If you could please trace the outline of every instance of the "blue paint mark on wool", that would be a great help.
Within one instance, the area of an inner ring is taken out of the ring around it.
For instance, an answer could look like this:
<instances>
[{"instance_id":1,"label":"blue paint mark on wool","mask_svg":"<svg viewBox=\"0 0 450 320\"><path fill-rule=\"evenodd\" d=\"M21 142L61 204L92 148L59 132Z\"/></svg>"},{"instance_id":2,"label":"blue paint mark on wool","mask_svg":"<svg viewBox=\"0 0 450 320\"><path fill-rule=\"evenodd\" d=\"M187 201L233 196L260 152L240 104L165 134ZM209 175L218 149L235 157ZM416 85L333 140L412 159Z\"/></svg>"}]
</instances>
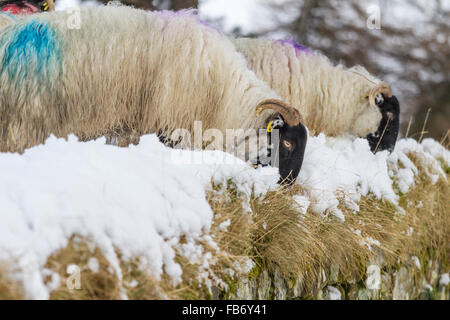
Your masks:
<instances>
[{"instance_id":1,"label":"blue paint mark on wool","mask_svg":"<svg viewBox=\"0 0 450 320\"><path fill-rule=\"evenodd\" d=\"M59 72L60 67L61 53L60 43L55 32L48 23L35 21L34 20L24 25L20 24L8 30L7 34L3 34L0 44L4 51L1 66L0 75L7 71L10 80L15 80L17 86L24 82L34 79L41 81L48 81L52 72Z\"/></svg>"}]
</instances>

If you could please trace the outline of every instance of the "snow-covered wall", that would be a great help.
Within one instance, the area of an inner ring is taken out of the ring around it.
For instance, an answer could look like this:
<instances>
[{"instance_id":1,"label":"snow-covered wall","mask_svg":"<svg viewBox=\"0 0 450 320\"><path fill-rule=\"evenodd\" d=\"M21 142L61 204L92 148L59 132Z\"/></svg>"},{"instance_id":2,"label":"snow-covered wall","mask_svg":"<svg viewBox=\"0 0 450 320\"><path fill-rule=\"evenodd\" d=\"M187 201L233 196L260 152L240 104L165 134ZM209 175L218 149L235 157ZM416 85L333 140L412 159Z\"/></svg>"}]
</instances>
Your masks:
<instances>
[{"instance_id":1,"label":"snow-covered wall","mask_svg":"<svg viewBox=\"0 0 450 320\"><path fill-rule=\"evenodd\" d=\"M206 199L206 192L211 189L211 182L220 183L232 179L240 191L249 197L252 193L263 196L267 191L277 189L278 174L277 169L269 167L254 169L251 165L223 152L215 151L186 151L170 149L161 144L155 135L143 136L139 145L122 148L106 145L104 139L82 143L72 136L67 140L50 137L45 144L27 150L23 155L0 153L0 262L6 262L18 271L14 276L24 285L28 298L48 299L51 288L44 284L44 276L49 272L43 268L49 256L65 246L74 234L89 238L100 248L120 279L121 272L116 249L122 253L122 259L141 258L142 268L157 278L165 271L177 284L183 271L175 261L175 248L179 247L181 236L191 245L193 250L181 250L188 255L194 251L200 240L215 244L209 232L213 221L213 213ZM431 181L445 177L440 161L450 165L450 152L434 140L426 139L420 144L411 139L399 140L394 153L382 152L373 155L364 139L330 138L321 135L309 139L301 172L297 182L306 192L295 197L306 213L308 206L315 212L326 215L333 214L344 222L346 217L338 208L338 195L347 194L346 204L357 212L359 198L370 193L395 204L398 198L393 189L394 181L404 193L414 184L414 177L418 170L406 154L416 152L419 162L426 167ZM204 256L206 266L210 257Z\"/></svg>"}]
</instances>

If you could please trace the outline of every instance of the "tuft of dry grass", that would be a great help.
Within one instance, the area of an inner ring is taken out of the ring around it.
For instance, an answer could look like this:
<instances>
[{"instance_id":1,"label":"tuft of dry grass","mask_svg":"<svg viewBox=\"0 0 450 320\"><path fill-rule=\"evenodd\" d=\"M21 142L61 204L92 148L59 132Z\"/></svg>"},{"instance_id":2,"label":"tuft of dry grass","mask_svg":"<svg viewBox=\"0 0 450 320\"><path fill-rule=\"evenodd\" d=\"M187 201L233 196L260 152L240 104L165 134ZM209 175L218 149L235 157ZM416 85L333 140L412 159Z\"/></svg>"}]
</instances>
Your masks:
<instances>
[{"instance_id":1,"label":"tuft of dry grass","mask_svg":"<svg viewBox=\"0 0 450 320\"><path fill-rule=\"evenodd\" d=\"M140 268L139 258L126 262L121 259L121 267L123 274L123 286L128 299L133 300L148 300L175 299L179 299L180 295L184 292L183 288L174 288L171 284L171 280L167 275L163 275L162 279L159 281Z\"/></svg>"},{"instance_id":2,"label":"tuft of dry grass","mask_svg":"<svg viewBox=\"0 0 450 320\"><path fill-rule=\"evenodd\" d=\"M51 292L50 299L59 300L103 300L120 299L125 293L128 299L139 300L181 299L188 295L188 291L193 289L183 284L174 287L171 280L167 275L163 275L162 279L158 281L146 272L140 269L139 257L129 261L124 261L121 257L120 252L116 252L120 262L123 280L121 281L107 260L98 248L94 246L90 240L74 236L66 247L50 257L46 263L45 268L55 271L59 275L61 279L59 288ZM80 268L80 289L74 289L70 288L65 284L71 275L67 273L67 267L74 264ZM98 271L92 270L88 265L88 261L93 258L97 259L98 263ZM181 262L186 277L191 276L193 272L189 272L190 267Z\"/></svg>"},{"instance_id":3,"label":"tuft of dry grass","mask_svg":"<svg viewBox=\"0 0 450 320\"><path fill-rule=\"evenodd\" d=\"M131 300L190 299L206 299L210 297L208 291L196 279L198 272L198 266L190 263L182 255L177 255L175 259L183 269L182 282L174 287L172 279L165 273L159 281L147 272L141 269L138 257L130 261L125 261L118 250L116 253L120 262L122 277L121 281L107 260L98 248L88 239L75 236L69 241L67 246L50 257L44 267L57 273L61 277L59 287L51 292L50 299L59 300L102 300L121 299L124 294ZM80 269L80 289L73 289L68 287L67 282L70 276L66 269L71 265L77 265ZM98 261L98 271L91 270L87 262L93 258ZM50 277L44 281L47 283L51 281Z\"/></svg>"},{"instance_id":4,"label":"tuft of dry grass","mask_svg":"<svg viewBox=\"0 0 450 320\"><path fill-rule=\"evenodd\" d=\"M92 299L107 300L120 298L120 289L118 277L114 272L109 263L99 249L91 244L89 240L74 236L65 248L51 256L44 267L58 273L61 279L59 288L51 292L50 299L57 300L81 300ZM66 284L71 276L67 271L68 266L75 265L80 268L80 288L71 288ZM98 263L98 272L94 272L88 265L88 261L93 258L97 259ZM49 277L45 282L51 281Z\"/></svg>"},{"instance_id":5,"label":"tuft of dry grass","mask_svg":"<svg viewBox=\"0 0 450 320\"><path fill-rule=\"evenodd\" d=\"M221 253L219 263L220 268L227 267L231 268L235 261L241 263L248 258L248 254L252 249L253 245L251 236L256 226L253 222L250 214L244 209L243 200L233 182L228 181L227 186L214 186L217 192L212 191L208 193L207 200L211 207L214 213L214 220L212 228L212 234L214 234L214 240L221 249ZM228 228L220 227L224 224L228 224ZM226 188L218 192L220 188Z\"/></svg>"},{"instance_id":6,"label":"tuft of dry grass","mask_svg":"<svg viewBox=\"0 0 450 320\"><path fill-rule=\"evenodd\" d=\"M326 270L330 272L332 265L336 266L345 273L343 277L360 275L366 261L370 259L371 253L367 249L359 245L359 240L348 225L332 219L325 219L319 215L309 212L303 217L299 215L295 202L289 193L284 191L268 193L262 200L254 199L253 204L255 215L255 222L258 228L253 236L256 256L263 262L265 268L272 272L278 269L285 281L300 279L305 291L313 295L322 278L321 270Z\"/></svg>"},{"instance_id":7,"label":"tuft of dry grass","mask_svg":"<svg viewBox=\"0 0 450 320\"><path fill-rule=\"evenodd\" d=\"M5 266L0 266L0 300L20 300L24 299L23 291L20 285L17 283L11 280L9 276L10 272L10 270Z\"/></svg>"}]
</instances>

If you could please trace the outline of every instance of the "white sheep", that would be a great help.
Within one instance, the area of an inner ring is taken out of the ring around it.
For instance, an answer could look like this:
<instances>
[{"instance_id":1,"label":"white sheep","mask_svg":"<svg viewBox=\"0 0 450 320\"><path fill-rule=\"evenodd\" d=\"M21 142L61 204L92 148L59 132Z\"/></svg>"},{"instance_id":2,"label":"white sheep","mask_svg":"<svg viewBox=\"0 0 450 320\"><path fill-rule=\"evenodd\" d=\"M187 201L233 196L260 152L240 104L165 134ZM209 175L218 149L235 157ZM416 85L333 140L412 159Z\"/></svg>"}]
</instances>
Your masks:
<instances>
[{"instance_id":1,"label":"white sheep","mask_svg":"<svg viewBox=\"0 0 450 320\"><path fill-rule=\"evenodd\" d=\"M137 135L159 132L169 133L181 127L192 132L195 121L202 121L203 129L215 128L225 133L227 129L266 128L268 121L279 113L284 120L280 126L280 171L282 179L295 178L300 168L306 141L306 130L300 122L301 118L297 110L278 100L279 96L247 67L247 63L227 37L200 22L191 12L147 12L122 6L108 6L81 9L81 29L69 29L65 23L66 12L54 12L20 17L0 31L0 151L21 151L26 148L43 142L51 134L63 137L73 133L85 139L90 139L116 132L127 132Z\"/></svg>"},{"instance_id":2,"label":"white sheep","mask_svg":"<svg viewBox=\"0 0 450 320\"><path fill-rule=\"evenodd\" d=\"M288 103L298 108L311 134L317 134L321 132L331 136L350 134L361 137L367 137L373 151L380 149L390 149L394 147L398 132L399 122L399 104L389 85L368 73L364 68L359 66L348 69L341 65L333 65L328 58L290 40L278 41L267 39L256 39L240 38L232 40L239 52L244 55L250 68Z\"/></svg>"}]
</instances>

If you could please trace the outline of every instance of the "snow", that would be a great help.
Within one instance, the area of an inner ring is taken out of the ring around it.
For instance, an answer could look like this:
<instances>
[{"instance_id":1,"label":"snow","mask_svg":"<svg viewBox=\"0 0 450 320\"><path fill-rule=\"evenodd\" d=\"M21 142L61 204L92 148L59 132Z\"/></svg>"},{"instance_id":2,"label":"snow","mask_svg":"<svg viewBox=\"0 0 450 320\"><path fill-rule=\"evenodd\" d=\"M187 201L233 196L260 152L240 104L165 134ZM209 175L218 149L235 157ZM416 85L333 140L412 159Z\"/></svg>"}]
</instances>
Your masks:
<instances>
[{"instance_id":1,"label":"snow","mask_svg":"<svg viewBox=\"0 0 450 320\"><path fill-rule=\"evenodd\" d=\"M337 216L340 220L344 219L341 211L338 207L339 203L339 191L346 196L346 204L353 209L357 209L353 203L359 201L361 195L367 195L370 191L378 198L382 197L392 202L396 201L396 195L392 188L391 181L388 174L387 159L389 155L387 152L380 152L374 155L370 150L366 140L362 139L354 139L350 137L338 138L328 138L321 133L318 137L309 139L305 153L305 159L299 176L298 183L307 189L313 211L321 213L328 211Z\"/></svg>"},{"instance_id":2,"label":"snow","mask_svg":"<svg viewBox=\"0 0 450 320\"><path fill-rule=\"evenodd\" d=\"M331 138L321 134L316 137L309 138L305 152L305 158L297 183L306 188L310 202L310 206L314 212L326 215L330 213L336 216L341 222L346 220L338 206L340 198L344 201L344 205L356 212L359 210L358 204L360 197L372 193L376 198L386 200L396 204L399 197L393 189L393 182L396 182L401 192L406 193L414 184L414 178L418 173L418 169L408 157L411 153L415 154L421 165L425 168L430 179L435 183L439 177L445 178L445 174L442 169L439 159L448 165L450 161L450 152L443 147L437 142L431 139L426 139L420 144L412 139L402 139L398 141L394 152L390 154L386 151L372 153L365 139L349 137Z\"/></svg>"},{"instance_id":3,"label":"snow","mask_svg":"<svg viewBox=\"0 0 450 320\"><path fill-rule=\"evenodd\" d=\"M310 201L308 197L304 195L297 195L293 196L294 201L298 204L300 213L304 216L307 212L307 210L310 204Z\"/></svg>"},{"instance_id":4,"label":"snow","mask_svg":"<svg viewBox=\"0 0 450 320\"><path fill-rule=\"evenodd\" d=\"M450 282L450 278L449 273L445 273L440 276L439 285L440 286L444 286L444 287L448 285Z\"/></svg>"},{"instance_id":5,"label":"snow","mask_svg":"<svg viewBox=\"0 0 450 320\"><path fill-rule=\"evenodd\" d=\"M227 231L227 230L231 223L231 220L229 219L225 220L227 221L222 222L219 226L219 230L224 231L224 232Z\"/></svg>"},{"instance_id":6,"label":"snow","mask_svg":"<svg viewBox=\"0 0 450 320\"><path fill-rule=\"evenodd\" d=\"M88 266L91 271L95 273L99 272L99 262L97 258L93 257L90 257L88 261Z\"/></svg>"},{"instance_id":7,"label":"snow","mask_svg":"<svg viewBox=\"0 0 450 320\"><path fill-rule=\"evenodd\" d=\"M60 280L60 275L54 271L49 269L43 269L42 271L42 275L45 279L47 277L51 280L46 283L46 286L49 292L50 292L57 289L60 285L61 278Z\"/></svg>"},{"instance_id":8,"label":"snow","mask_svg":"<svg viewBox=\"0 0 450 320\"><path fill-rule=\"evenodd\" d=\"M327 300L341 300L342 298L341 292L336 288L332 286L327 286L326 289L326 296Z\"/></svg>"},{"instance_id":9,"label":"snow","mask_svg":"<svg viewBox=\"0 0 450 320\"><path fill-rule=\"evenodd\" d=\"M380 246L380 242L379 241L374 239L371 237L365 237L364 239L360 240L360 245L363 246L367 246L369 250L372 250L372 245L379 246ZM361 233L360 231L359 235Z\"/></svg>"},{"instance_id":10,"label":"snow","mask_svg":"<svg viewBox=\"0 0 450 320\"><path fill-rule=\"evenodd\" d=\"M174 150L164 146L154 134L142 137L139 145L122 148L106 145L104 138L84 143L71 136L67 140L50 137L45 144L29 149L23 154L0 153L0 260L13 264L12 269L21 271L15 275L22 283L29 298L46 299L59 281L59 277L43 267L50 256L66 246L73 235L89 238L101 251L120 280L122 276L116 249L120 251L124 260L140 257L141 268L157 279L165 272L177 283L181 280L182 269L174 260L176 252L201 266L200 278L207 282L210 267L215 263L214 256L204 250L200 242L206 242L213 248L217 248L210 231L213 221L213 213L206 200L206 192L212 188L211 183L220 184L232 179L243 196L249 199L252 194L263 195L268 191L278 189L278 172L276 168L266 167L256 169L231 155L217 151ZM405 192L414 185L414 177L419 171L406 155L414 152L419 163L433 181L445 176L440 162L450 165L450 153L435 141L427 138L420 144L411 139L400 139L392 155L387 152L371 153L366 140L349 138L329 138L321 135L309 138L302 169L297 181L302 187L304 194L295 196L301 214L308 214L307 209L327 216L330 212L345 222L345 216L338 207L339 199L356 212L360 197L369 194L396 204L398 198L393 187L394 182ZM91 259L87 265L94 273L99 267L97 259ZM372 239L363 238L367 245L380 245ZM225 221L218 229L226 230L230 221ZM50 275L52 283L45 285L44 278ZM251 269L251 259L242 269Z\"/></svg>"}]
</instances>

